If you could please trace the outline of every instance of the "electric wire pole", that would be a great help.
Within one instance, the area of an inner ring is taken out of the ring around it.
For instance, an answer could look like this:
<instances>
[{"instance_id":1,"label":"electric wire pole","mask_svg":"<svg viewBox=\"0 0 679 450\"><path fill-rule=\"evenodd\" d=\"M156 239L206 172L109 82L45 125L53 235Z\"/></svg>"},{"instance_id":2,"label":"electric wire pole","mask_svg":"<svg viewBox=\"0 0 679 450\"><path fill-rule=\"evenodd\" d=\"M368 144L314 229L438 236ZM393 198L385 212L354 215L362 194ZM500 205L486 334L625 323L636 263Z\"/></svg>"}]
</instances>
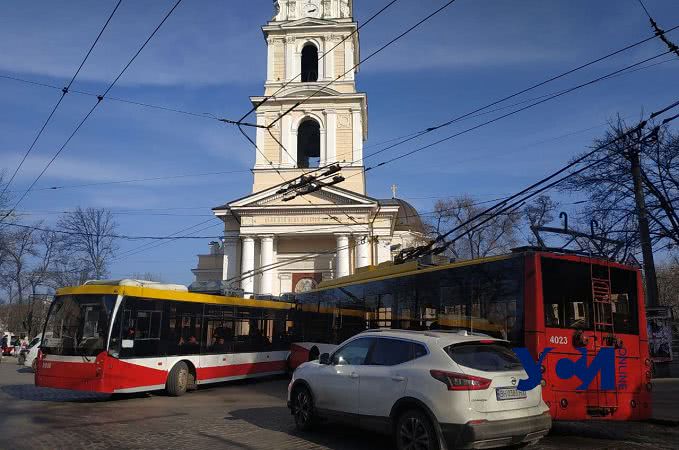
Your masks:
<instances>
[{"instance_id":1,"label":"electric wire pole","mask_svg":"<svg viewBox=\"0 0 679 450\"><path fill-rule=\"evenodd\" d=\"M641 132L637 132L637 139L638 143L629 151L629 158L631 165L631 172L633 180L635 200L638 219L640 242L643 258L643 264L646 289L646 302L647 306L652 307L658 306L658 295L657 282L652 245L650 237L650 232L644 193L641 174L640 157L641 147L643 144Z\"/></svg>"}]
</instances>

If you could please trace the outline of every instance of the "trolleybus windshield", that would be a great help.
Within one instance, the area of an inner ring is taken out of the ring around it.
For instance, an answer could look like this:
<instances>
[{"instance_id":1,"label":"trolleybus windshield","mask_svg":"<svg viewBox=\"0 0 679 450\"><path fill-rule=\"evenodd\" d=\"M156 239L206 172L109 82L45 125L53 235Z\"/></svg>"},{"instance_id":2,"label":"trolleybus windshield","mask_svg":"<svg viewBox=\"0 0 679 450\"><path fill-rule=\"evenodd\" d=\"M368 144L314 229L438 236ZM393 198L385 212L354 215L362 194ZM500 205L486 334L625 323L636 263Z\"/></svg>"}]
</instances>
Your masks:
<instances>
[{"instance_id":1,"label":"trolleybus windshield","mask_svg":"<svg viewBox=\"0 0 679 450\"><path fill-rule=\"evenodd\" d=\"M45 327L45 339L41 346L42 352L46 354L69 356L95 356L106 349L110 317L116 301L116 295L64 295L56 297L50 308Z\"/></svg>"}]
</instances>

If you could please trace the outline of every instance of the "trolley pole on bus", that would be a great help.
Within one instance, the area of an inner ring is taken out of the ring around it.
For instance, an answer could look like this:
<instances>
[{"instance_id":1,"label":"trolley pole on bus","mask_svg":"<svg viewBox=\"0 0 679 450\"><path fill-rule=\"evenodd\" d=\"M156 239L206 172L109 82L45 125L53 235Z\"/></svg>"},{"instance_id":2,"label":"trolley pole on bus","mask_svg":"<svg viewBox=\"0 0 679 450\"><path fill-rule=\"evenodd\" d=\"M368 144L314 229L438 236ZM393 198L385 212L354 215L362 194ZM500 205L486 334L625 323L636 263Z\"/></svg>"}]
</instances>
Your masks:
<instances>
[{"instance_id":1,"label":"trolley pole on bus","mask_svg":"<svg viewBox=\"0 0 679 450\"><path fill-rule=\"evenodd\" d=\"M638 142L630 152L629 158L631 163L631 173L633 178L635 199L639 228L640 245L642 250L644 274L646 287L646 302L647 306L652 307L658 306L658 293L657 282L652 245L650 237L650 232L642 181L640 161L640 155L642 143L641 132L638 132Z\"/></svg>"}]
</instances>

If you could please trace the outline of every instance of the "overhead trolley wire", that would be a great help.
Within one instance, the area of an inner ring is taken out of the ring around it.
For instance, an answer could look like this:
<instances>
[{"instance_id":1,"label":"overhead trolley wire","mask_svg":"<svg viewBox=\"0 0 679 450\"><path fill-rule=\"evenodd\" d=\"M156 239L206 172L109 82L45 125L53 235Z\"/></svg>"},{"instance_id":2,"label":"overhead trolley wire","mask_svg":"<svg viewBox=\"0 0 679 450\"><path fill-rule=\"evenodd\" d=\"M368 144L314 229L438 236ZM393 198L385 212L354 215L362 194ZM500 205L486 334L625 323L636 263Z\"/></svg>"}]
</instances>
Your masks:
<instances>
[{"instance_id":1,"label":"overhead trolley wire","mask_svg":"<svg viewBox=\"0 0 679 450\"><path fill-rule=\"evenodd\" d=\"M247 122L238 122L234 120L216 116L214 114L205 112L201 113L189 111L175 107L158 105L134 100L111 96L106 96L107 100L134 105L146 108L161 110L209 120L232 124L233 125L239 124L246 127L261 128L265 126ZM0 78L37 86L58 90L64 89L57 86L25 79L5 74L0 74ZM69 89L69 93L95 97L100 95L92 92L73 89Z\"/></svg>"},{"instance_id":2,"label":"overhead trolley wire","mask_svg":"<svg viewBox=\"0 0 679 450\"><path fill-rule=\"evenodd\" d=\"M527 194L527 196L516 201L524 202L532 197L553 187L571 177L582 172L587 169L607 160L611 158L614 154L610 154L592 162L577 170L568 174L561 178L535 191L532 191L548 181L553 179L586 160L600 151L621 140L625 139L634 133L641 131L647 125L648 120L652 120L671 109L679 106L679 101L677 101L667 107L655 112L649 116L649 119L641 121L638 125L612 140L597 146L592 150L577 158L553 173L510 197L476 215L465 222L455 227L442 235L439 236L425 247L431 249L435 244L443 242L443 245L438 252L442 252L448 246L462 237L460 236L451 241L445 241L446 237L483 216L492 212L496 209L501 208L496 214L516 206L516 202L508 206L505 206L509 201L517 199ZM661 125L656 125L652 131L646 135L651 136L656 133L660 126L664 125L678 118L679 114L663 120ZM479 226L490 220L492 220L492 216L475 225Z\"/></svg>"},{"instance_id":3,"label":"overhead trolley wire","mask_svg":"<svg viewBox=\"0 0 679 450\"><path fill-rule=\"evenodd\" d=\"M400 138L395 138L395 140L404 139L404 140L386 148L369 154L363 158L366 159L390 149L404 144L424 135L453 124L480 112L511 99L555 81L622 53L655 39L657 35L653 35L602 56L594 59L561 73L527 87L478 108L455 117L445 122L405 135ZM679 28L679 24L662 33L667 34Z\"/></svg>"},{"instance_id":4,"label":"overhead trolley wire","mask_svg":"<svg viewBox=\"0 0 679 450\"><path fill-rule=\"evenodd\" d=\"M655 32L657 37L666 45L671 52L679 56L679 46L678 46L667 38L665 31L661 29L648 10L642 0L638 0L638 2L644 11L649 20L651 25Z\"/></svg>"},{"instance_id":5,"label":"overhead trolley wire","mask_svg":"<svg viewBox=\"0 0 679 450\"><path fill-rule=\"evenodd\" d=\"M144 42L133 56L101 95L97 96L97 101L83 118L64 143L45 166L37 177L33 181L29 187L20 197L15 203L11 210L4 216L0 220L0 224L10 215L23 200L52 164L56 160L87 120L94 112L98 106L127 70L150 41L183 0L177 0L173 7L167 12L161 21Z\"/></svg>"},{"instance_id":6,"label":"overhead trolley wire","mask_svg":"<svg viewBox=\"0 0 679 450\"><path fill-rule=\"evenodd\" d=\"M58 89L61 90L61 95L30 145L8 181L3 188L2 193L0 193L0 197L2 197L15 178L17 174L32 151L42 134L54 115L72 86L87 60L118 9L122 1L123 0L119 0L96 37L76 71L66 86Z\"/></svg>"},{"instance_id":7,"label":"overhead trolley wire","mask_svg":"<svg viewBox=\"0 0 679 450\"><path fill-rule=\"evenodd\" d=\"M491 124L557 98L590 85L600 82L631 68L635 67L663 56L669 53L669 50L637 62L615 71L559 92L525 106L463 130L441 139L381 162L373 166L367 167L365 171L373 170L404 158L437 145Z\"/></svg>"}]
</instances>

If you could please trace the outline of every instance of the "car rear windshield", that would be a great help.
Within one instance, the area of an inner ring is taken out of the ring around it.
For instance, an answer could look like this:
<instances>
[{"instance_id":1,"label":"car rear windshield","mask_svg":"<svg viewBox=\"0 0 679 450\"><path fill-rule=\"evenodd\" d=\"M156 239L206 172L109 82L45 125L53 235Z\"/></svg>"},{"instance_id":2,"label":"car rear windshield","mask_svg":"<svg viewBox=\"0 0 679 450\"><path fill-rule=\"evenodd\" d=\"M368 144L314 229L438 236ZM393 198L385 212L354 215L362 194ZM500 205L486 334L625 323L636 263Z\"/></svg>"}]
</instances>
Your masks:
<instances>
[{"instance_id":1,"label":"car rear windshield","mask_svg":"<svg viewBox=\"0 0 679 450\"><path fill-rule=\"evenodd\" d=\"M461 366L477 370L492 372L522 369L522 365L519 359L509 347L501 343L487 343L474 342L452 345L445 348L446 353L450 356L452 360Z\"/></svg>"}]
</instances>

